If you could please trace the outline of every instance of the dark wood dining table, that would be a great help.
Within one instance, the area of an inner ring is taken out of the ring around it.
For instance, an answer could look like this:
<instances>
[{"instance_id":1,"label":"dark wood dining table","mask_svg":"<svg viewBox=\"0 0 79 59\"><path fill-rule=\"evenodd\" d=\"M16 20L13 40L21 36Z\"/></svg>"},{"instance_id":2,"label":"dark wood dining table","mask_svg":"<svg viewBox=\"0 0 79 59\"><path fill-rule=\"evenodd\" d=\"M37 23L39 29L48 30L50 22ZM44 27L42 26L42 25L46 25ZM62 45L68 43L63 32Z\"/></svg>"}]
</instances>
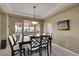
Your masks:
<instances>
[{"instance_id":1,"label":"dark wood dining table","mask_svg":"<svg viewBox=\"0 0 79 59\"><path fill-rule=\"evenodd\" d=\"M22 52L21 54L22 50L22 46L26 44L30 44L31 41L23 41L25 42L20 42L19 44L20 52L20 56L22 56Z\"/></svg>"},{"instance_id":2,"label":"dark wood dining table","mask_svg":"<svg viewBox=\"0 0 79 59\"><path fill-rule=\"evenodd\" d=\"M20 52L20 56L22 56L22 52L21 54L22 50L22 46L26 44L30 44L31 41L30 40L28 41L20 42L19 44ZM52 37L50 37L49 40L50 50L50 54L52 51Z\"/></svg>"}]
</instances>

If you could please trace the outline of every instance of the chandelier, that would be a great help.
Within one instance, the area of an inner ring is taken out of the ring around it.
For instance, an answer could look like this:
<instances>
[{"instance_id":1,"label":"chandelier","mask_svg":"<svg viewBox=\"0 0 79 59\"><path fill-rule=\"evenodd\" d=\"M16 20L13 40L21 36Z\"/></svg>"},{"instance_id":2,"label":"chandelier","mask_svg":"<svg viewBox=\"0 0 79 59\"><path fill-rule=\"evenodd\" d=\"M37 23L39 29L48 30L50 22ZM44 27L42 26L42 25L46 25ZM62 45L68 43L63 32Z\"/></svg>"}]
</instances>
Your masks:
<instances>
[{"instance_id":1,"label":"chandelier","mask_svg":"<svg viewBox=\"0 0 79 59\"><path fill-rule=\"evenodd\" d=\"M32 7L34 8L34 19L36 20L36 17L35 12L36 6ZM32 21L32 24L38 24L38 22L37 21Z\"/></svg>"}]
</instances>

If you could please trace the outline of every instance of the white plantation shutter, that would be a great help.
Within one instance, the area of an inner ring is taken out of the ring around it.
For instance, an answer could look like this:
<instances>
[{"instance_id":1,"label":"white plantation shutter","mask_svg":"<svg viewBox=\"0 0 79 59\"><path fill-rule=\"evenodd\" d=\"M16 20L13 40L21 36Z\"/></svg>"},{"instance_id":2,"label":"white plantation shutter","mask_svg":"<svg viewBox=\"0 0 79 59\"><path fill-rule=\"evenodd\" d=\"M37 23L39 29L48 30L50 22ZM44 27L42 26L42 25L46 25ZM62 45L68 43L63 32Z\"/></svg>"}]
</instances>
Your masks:
<instances>
[{"instance_id":1,"label":"white plantation shutter","mask_svg":"<svg viewBox=\"0 0 79 59\"><path fill-rule=\"evenodd\" d=\"M48 23L47 26L47 33L52 33L53 31L53 25L50 23Z\"/></svg>"}]
</instances>

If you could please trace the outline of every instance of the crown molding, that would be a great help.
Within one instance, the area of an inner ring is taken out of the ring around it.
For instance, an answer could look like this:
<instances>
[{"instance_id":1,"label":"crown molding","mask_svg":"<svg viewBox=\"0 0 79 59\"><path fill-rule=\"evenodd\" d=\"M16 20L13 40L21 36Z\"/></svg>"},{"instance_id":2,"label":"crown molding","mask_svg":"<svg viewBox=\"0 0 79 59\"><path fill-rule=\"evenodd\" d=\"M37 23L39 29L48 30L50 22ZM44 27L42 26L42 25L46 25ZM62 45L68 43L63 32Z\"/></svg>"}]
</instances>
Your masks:
<instances>
[{"instance_id":1,"label":"crown molding","mask_svg":"<svg viewBox=\"0 0 79 59\"><path fill-rule=\"evenodd\" d=\"M44 19L45 19L51 16L52 14L52 16L58 13L63 11L64 10L76 5L77 4L69 3L65 3L63 4L59 4L61 5L54 7L56 8L53 8L48 12L41 17Z\"/></svg>"},{"instance_id":2,"label":"crown molding","mask_svg":"<svg viewBox=\"0 0 79 59\"><path fill-rule=\"evenodd\" d=\"M49 10L48 12L41 16L37 16L37 18L45 19L51 16L52 14L52 16L62 11L75 5L75 3L62 3L56 6L56 7ZM10 4L5 3L1 3L0 5L3 11L6 13L19 15L26 16L34 17L35 16L27 13L26 13L15 11L13 11L9 5Z\"/></svg>"}]
</instances>

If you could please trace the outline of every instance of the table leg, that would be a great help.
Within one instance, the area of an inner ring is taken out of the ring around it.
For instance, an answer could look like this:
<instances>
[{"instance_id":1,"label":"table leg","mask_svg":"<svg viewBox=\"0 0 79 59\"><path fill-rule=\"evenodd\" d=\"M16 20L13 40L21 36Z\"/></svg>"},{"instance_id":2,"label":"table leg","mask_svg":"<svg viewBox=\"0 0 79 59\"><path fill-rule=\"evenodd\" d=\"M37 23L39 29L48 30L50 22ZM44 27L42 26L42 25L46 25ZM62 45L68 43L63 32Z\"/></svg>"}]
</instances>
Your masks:
<instances>
[{"instance_id":1,"label":"table leg","mask_svg":"<svg viewBox=\"0 0 79 59\"><path fill-rule=\"evenodd\" d=\"M50 38L50 53L52 53L52 43L51 45L52 41L51 43L52 40Z\"/></svg>"},{"instance_id":2,"label":"table leg","mask_svg":"<svg viewBox=\"0 0 79 59\"><path fill-rule=\"evenodd\" d=\"M20 56L22 56L22 46L23 45L19 44L20 52Z\"/></svg>"}]
</instances>

